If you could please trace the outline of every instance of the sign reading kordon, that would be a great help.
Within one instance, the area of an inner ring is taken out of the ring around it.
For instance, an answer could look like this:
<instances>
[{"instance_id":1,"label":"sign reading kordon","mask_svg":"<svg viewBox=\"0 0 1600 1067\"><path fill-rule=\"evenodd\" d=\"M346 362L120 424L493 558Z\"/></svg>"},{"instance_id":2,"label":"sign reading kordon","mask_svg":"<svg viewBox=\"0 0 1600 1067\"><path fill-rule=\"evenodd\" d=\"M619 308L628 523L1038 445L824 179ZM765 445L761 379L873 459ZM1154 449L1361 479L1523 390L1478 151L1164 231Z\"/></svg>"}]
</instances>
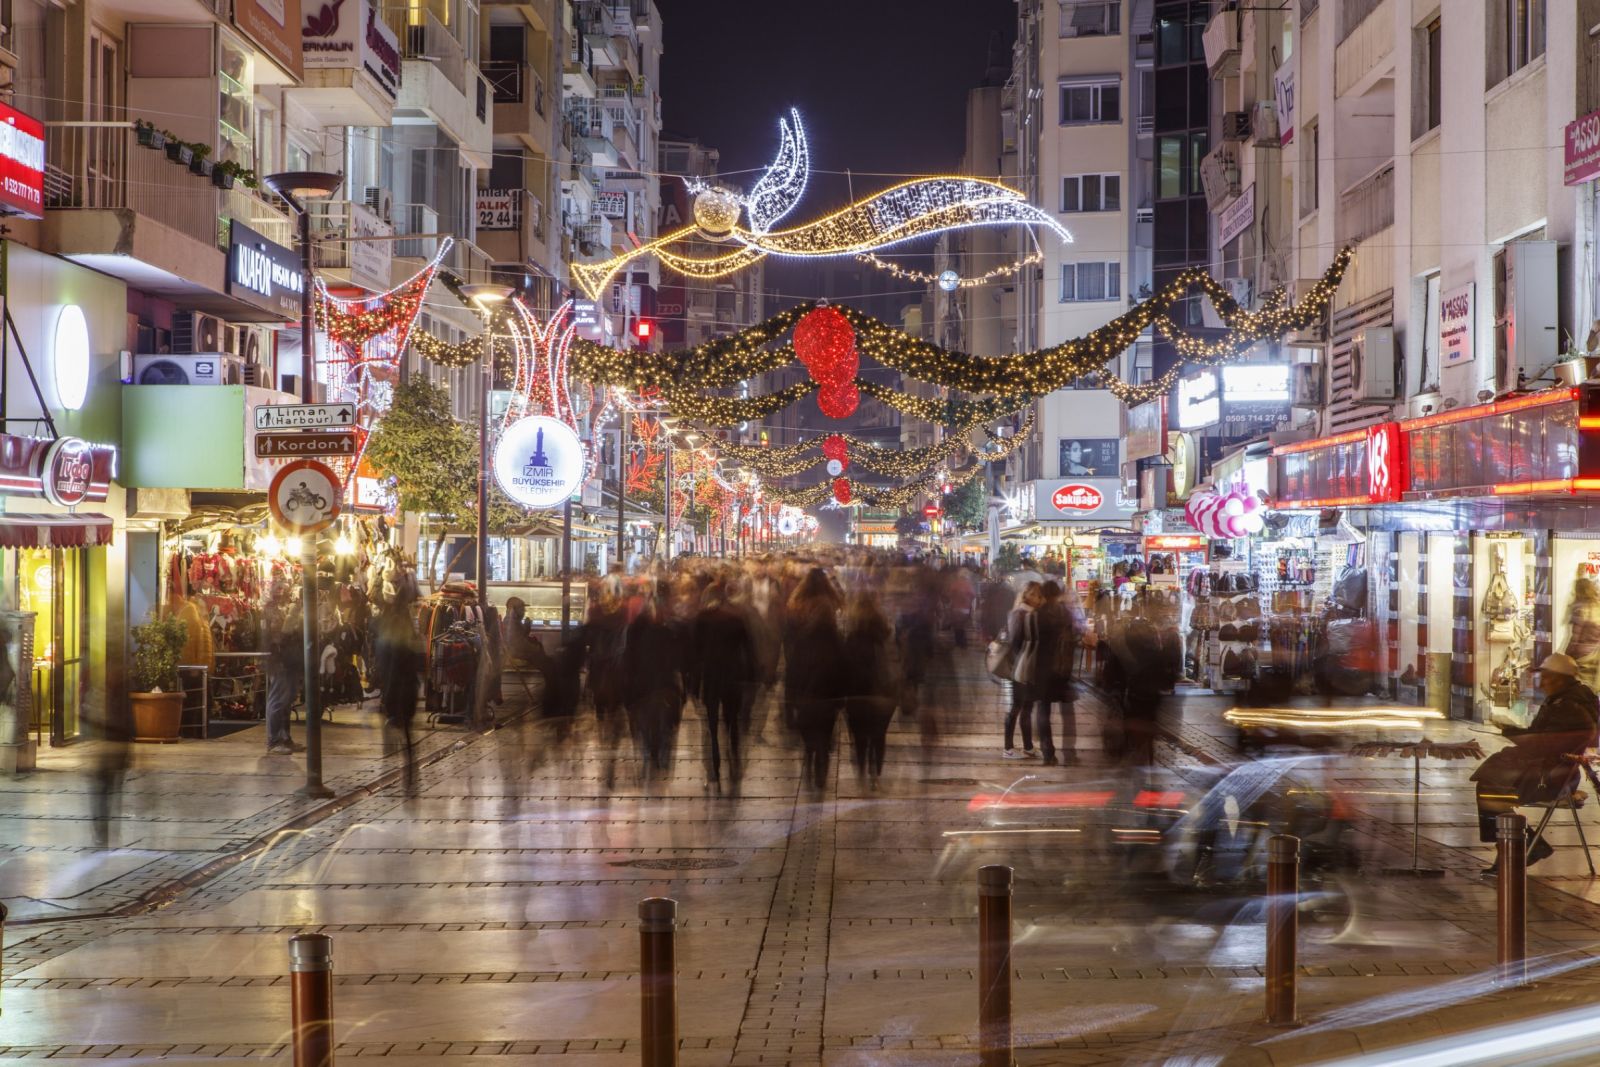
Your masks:
<instances>
[{"instance_id":1,"label":"sign reading kordon","mask_svg":"<svg viewBox=\"0 0 1600 1067\"><path fill-rule=\"evenodd\" d=\"M582 481L584 470L584 448L575 431L563 422L547 416L531 416L512 423L502 434L495 450L494 469L499 486L515 501L531 509L552 508L570 498Z\"/></svg>"},{"instance_id":2,"label":"sign reading kordon","mask_svg":"<svg viewBox=\"0 0 1600 1067\"><path fill-rule=\"evenodd\" d=\"M1034 514L1037 519L1070 520L1103 522L1126 519L1132 515L1132 508L1118 495L1119 481L1114 478L1070 479L1042 480L1035 482L1036 489Z\"/></svg>"}]
</instances>

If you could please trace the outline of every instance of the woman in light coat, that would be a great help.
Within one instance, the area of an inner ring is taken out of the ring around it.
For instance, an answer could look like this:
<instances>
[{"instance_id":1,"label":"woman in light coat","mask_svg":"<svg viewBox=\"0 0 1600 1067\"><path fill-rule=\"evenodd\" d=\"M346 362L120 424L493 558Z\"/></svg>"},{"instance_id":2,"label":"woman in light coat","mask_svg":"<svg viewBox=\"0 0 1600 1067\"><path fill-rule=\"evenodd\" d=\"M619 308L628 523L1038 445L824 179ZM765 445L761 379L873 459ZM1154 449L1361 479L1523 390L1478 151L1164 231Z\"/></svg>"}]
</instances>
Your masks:
<instances>
[{"instance_id":1,"label":"woman in light coat","mask_svg":"<svg viewBox=\"0 0 1600 1067\"><path fill-rule=\"evenodd\" d=\"M1029 712L1035 700L1039 653L1039 627L1036 610L1043 602L1042 584L1037 581L1030 581L1019 596L1008 618L1006 631L1011 655L1012 702L1005 721L1005 737L1004 758L1015 759L1034 756L1033 739L1033 726ZM1020 754L1014 747L1014 734L1020 717L1024 750Z\"/></svg>"}]
</instances>

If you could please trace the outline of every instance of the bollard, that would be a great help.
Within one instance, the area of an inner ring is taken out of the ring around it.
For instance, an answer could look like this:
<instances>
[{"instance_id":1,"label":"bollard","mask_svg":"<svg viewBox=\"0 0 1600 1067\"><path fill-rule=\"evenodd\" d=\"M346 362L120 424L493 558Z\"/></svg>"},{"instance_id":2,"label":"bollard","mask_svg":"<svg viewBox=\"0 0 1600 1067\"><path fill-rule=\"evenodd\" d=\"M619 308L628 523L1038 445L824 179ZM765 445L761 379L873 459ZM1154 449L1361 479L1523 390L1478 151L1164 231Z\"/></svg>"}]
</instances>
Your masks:
<instances>
[{"instance_id":1,"label":"bollard","mask_svg":"<svg viewBox=\"0 0 1600 1067\"><path fill-rule=\"evenodd\" d=\"M295 1067L334 1067L334 1051L331 938L321 934L301 934L290 938L293 1063Z\"/></svg>"},{"instance_id":2,"label":"bollard","mask_svg":"<svg viewBox=\"0 0 1600 1067\"><path fill-rule=\"evenodd\" d=\"M1513 984L1526 981L1526 872L1527 838L1526 818L1516 812L1497 815L1497 906L1498 918L1497 961L1500 981Z\"/></svg>"},{"instance_id":3,"label":"bollard","mask_svg":"<svg viewBox=\"0 0 1600 1067\"><path fill-rule=\"evenodd\" d=\"M985 865L978 870L979 1001L980 1067L1013 1067L1011 995L1012 963L1012 898L1013 868L1003 865Z\"/></svg>"},{"instance_id":4,"label":"bollard","mask_svg":"<svg viewBox=\"0 0 1600 1067\"><path fill-rule=\"evenodd\" d=\"M676 1067L678 1048L675 979L675 931L677 902L670 898L647 898L639 904L641 959L640 983L642 1067Z\"/></svg>"},{"instance_id":5,"label":"bollard","mask_svg":"<svg viewBox=\"0 0 1600 1067\"><path fill-rule=\"evenodd\" d=\"M1274 1025L1293 1025L1297 1019L1297 968L1299 839L1290 835L1275 835L1269 839L1267 875L1266 928L1266 972L1265 981L1267 1022Z\"/></svg>"},{"instance_id":6,"label":"bollard","mask_svg":"<svg viewBox=\"0 0 1600 1067\"><path fill-rule=\"evenodd\" d=\"M4 927L5 921L8 915L8 910L4 904L0 902L0 949L3 949L4 935ZM3 1006L0 1006L0 1016L3 1016Z\"/></svg>"}]
</instances>

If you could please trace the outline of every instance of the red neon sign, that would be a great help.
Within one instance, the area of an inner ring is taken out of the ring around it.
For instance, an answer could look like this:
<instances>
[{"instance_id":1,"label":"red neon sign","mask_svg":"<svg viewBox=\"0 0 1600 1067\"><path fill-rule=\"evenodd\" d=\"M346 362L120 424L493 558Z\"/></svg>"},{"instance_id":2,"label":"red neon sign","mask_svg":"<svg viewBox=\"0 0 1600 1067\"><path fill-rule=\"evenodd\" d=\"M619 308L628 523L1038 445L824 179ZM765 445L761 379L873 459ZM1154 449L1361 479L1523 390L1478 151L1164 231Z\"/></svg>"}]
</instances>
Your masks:
<instances>
[{"instance_id":1,"label":"red neon sign","mask_svg":"<svg viewBox=\"0 0 1600 1067\"><path fill-rule=\"evenodd\" d=\"M43 210L43 183L45 164L45 129L43 123L5 104L0 104L0 207L12 213L34 219L42 218Z\"/></svg>"},{"instance_id":2,"label":"red neon sign","mask_svg":"<svg viewBox=\"0 0 1600 1067\"><path fill-rule=\"evenodd\" d=\"M1053 492L1051 499L1053 506L1060 511L1073 511L1092 512L1100 508L1104 501L1104 495L1097 489L1086 484L1074 483L1061 486Z\"/></svg>"}]
</instances>

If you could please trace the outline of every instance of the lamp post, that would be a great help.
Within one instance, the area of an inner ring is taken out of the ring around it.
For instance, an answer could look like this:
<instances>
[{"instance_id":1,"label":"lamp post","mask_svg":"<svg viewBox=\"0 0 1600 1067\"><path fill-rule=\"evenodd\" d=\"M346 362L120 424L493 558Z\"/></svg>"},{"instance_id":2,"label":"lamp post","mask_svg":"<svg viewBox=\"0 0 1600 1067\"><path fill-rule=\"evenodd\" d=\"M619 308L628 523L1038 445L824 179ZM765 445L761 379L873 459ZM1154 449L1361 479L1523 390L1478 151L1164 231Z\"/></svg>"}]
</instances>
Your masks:
<instances>
[{"instance_id":1,"label":"lamp post","mask_svg":"<svg viewBox=\"0 0 1600 1067\"><path fill-rule=\"evenodd\" d=\"M325 200L334 195L342 184L342 174L306 171L269 174L262 181L294 210L298 217L298 239L301 262L301 331L302 357L300 379L301 400L312 404L316 353L310 208L312 201ZM299 794L323 799L335 795L322 781L320 722L321 712L316 650L317 630L316 537L307 536L302 559L303 652L304 666L303 678L306 721L306 781Z\"/></svg>"},{"instance_id":2,"label":"lamp post","mask_svg":"<svg viewBox=\"0 0 1600 1067\"><path fill-rule=\"evenodd\" d=\"M480 370L479 423L479 468L477 484L477 518L475 536L475 566L479 606L486 624L488 616L488 518L489 456L488 431L494 360L492 333L492 317L495 309L509 298L513 290L510 286L488 283L461 285L461 291L478 313L484 325L484 363Z\"/></svg>"}]
</instances>

